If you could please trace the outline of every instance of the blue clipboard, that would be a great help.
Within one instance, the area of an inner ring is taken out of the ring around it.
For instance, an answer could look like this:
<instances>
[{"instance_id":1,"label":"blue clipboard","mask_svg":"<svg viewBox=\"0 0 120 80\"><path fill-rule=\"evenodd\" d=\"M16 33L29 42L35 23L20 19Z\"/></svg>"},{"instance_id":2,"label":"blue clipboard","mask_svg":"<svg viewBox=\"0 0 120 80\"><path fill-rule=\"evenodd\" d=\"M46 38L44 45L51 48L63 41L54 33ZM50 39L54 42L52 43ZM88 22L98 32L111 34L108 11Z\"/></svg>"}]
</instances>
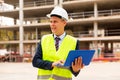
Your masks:
<instances>
[{"instance_id":1,"label":"blue clipboard","mask_svg":"<svg viewBox=\"0 0 120 80\"><path fill-rule=\"evenodd\" d=\"M69 53L67 58L64 64L64 67L68 67L72 65L72 61L73 63L75 59L81 56L82 57L82 61L85 66L89 65L92 59L95 52L95 50L71 50Z\"/></svg>"}]
</instances>

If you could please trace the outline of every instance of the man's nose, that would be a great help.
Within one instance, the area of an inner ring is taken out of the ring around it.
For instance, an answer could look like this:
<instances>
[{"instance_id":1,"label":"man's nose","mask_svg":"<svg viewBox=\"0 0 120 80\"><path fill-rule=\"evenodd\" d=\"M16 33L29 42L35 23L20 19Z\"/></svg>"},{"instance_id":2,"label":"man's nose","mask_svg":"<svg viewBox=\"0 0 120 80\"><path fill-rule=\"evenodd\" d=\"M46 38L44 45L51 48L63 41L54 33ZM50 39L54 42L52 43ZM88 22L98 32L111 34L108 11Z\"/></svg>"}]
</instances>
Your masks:
<instances>
[{"instance_id":1,"label":"man's nose","mask_svg":"<svg viewBox=\"0 0 120 80\"><path fill-rule=\"evenodd\" d=\"M54 22L51 22L50 25L53 26L54 26Z\"/></svg>"}]
</instances>

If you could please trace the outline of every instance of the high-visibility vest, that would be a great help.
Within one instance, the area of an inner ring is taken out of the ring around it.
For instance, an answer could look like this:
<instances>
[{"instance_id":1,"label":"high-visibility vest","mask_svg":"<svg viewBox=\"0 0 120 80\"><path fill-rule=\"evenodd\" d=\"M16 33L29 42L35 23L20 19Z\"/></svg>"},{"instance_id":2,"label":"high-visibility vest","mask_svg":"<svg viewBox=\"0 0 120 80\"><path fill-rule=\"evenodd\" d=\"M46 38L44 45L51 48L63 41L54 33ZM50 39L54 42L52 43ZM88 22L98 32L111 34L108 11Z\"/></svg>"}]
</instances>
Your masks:
<instances>
[{"instance_id":1,"label":"high-visibility vest","mask_svg":"<svg viewBox=\"0 0 120 80\"><path fill-rule=\"evenodd\" d=\"M67 57L70 50L75 50L77 41L74 37L67 35L65 37L59 47L58 51L56 51L55 45L54 38L52 34L47 35L43 36L41 40L42 52L43 56L43 60L53 61L54 62L60 60L66 60ZM72 79L72 75L71 71L67 68L61 67L55 67L51 70L38 69L38 80L70 80Z\"/></svg>"}]
</instances>

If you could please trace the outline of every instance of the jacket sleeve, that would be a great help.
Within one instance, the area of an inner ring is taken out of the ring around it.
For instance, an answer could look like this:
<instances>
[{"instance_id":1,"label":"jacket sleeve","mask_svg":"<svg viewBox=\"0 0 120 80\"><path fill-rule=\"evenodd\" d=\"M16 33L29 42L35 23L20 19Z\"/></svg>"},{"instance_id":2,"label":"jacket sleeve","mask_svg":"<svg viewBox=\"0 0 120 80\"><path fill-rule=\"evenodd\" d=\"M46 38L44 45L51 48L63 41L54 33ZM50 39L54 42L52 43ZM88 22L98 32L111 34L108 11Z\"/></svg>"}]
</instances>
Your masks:
<instances>
[{"instance_id":1,"label":"jacket sleeve","mask_svg":"<svg viewBox=\"0 0 120 80\"><path fill-rule=\"evenodd\" d=\"M70 69L73 75L76 76L78 75L80 71L76 72L73 71L72 67L70 67ZM79 41L77 40L76 50L77 50L81 49L79 47Z\"/></svg>"},{"instance_id":2,"label":"jacket sleeve","mask_svg":"<svg viewBox=\"0 0 120 80\"><path fill-rule=\"evenodd\" d=\"M52 70L52 66L51 68L53 62L42 60L42 52L41 43L38 43L36 51L32 61L32 65L35 67L48 70Z\"/></svg>"}]
</instances>

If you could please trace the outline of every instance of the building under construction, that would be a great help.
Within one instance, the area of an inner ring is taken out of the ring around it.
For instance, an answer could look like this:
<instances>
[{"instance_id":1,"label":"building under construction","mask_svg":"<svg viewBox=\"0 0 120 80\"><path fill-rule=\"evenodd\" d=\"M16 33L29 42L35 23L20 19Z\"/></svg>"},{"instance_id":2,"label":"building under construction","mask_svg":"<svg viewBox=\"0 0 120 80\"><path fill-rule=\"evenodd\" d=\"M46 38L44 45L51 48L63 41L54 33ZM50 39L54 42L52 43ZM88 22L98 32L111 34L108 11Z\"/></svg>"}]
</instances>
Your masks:
<instances>
[{"instance_id":1,"label":"building under construction","mask_svg":"<svg viewBox=\"0 0 120 80\"><path fill-rule=\"evenodd\" d=\"M94 58L107 57L120 57L120 0L0 0L0 49L5 49L12 54L17 55L19 55L31 57L34 55L37 44L40 40L43 35L51 33L49 26L49 21L46 15L50 13L52 9L56 6L60 6L66 9L69 15L69 20L66 29L67 34L69 34L77 38L80 42L80 49L85 49L83 50L90 49L95 49L96 51ZM17 61L16 56L12 56L14 57L14 61ZM11 22L8 21L8 19L11 19ZM4 18L8 18L5 21ZM10 24L8 24L4 22L8 22Z\"/></svg>"}]
</instances>

